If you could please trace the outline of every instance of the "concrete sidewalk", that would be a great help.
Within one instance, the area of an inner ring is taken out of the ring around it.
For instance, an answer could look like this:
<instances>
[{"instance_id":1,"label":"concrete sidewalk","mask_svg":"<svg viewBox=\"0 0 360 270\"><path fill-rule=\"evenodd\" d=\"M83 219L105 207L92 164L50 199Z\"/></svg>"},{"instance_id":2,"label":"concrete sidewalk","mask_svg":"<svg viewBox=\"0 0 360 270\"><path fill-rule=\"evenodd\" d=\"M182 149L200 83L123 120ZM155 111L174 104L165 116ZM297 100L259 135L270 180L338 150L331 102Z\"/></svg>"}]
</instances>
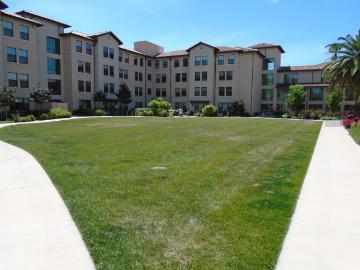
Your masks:
<instances>
[{"instance_id":1,"label":"concrete sidewalk","mask_svg":"<svg viewBox=\"0 0 360 270\"><path fill-rule=\"evenodd\" d=\"M323 124L310 166L308 170L291 224L278 261L277 270L356 270L360 269L360 147L352 139L346 130L340 126L340 122L328 121Z\"/></svg>"},{"instance_id":2,"label":"concrete sidewalk","mask_svg":"<svg viewBox=\"0 0 360 270\"><path fill-rule=\"evenodd\" d=\"M0 270L65 270L94 270L95 267L78 230L67 209L52 182L40 165L30 154L16 147L0 141ZM3 124L0 128L7 125Z\"/></svg>"}]
</instances>

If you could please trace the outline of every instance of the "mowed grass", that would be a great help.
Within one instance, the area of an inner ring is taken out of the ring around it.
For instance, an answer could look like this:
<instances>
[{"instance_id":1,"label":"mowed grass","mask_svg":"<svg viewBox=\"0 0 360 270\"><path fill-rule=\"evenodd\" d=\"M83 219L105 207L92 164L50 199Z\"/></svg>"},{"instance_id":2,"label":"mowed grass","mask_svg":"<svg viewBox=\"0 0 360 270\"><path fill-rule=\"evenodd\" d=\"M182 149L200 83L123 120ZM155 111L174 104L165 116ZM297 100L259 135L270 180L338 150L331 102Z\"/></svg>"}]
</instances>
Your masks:
<instances>
[{"instance_id":1,"label":"mowed grass","mask_svg":"<svg viewBox=\"0 0 360 270\"><path fill-rule=\"evenodd\" d=\"M360 127L359 125L354 127L353 126L350 130L350 133L354 140L360 145Z\"/></svg>"},{"instance_id":2,"label":"mowed grass","mask_svg":"<svg viewBox=\"0 0 360 270\"><path fill-rule=\"evenodd\" d=\"M213 119L204 118L192 119L147 118L95 118L43 124L21 125L0 129L0 139L16 145L33 154L45 168L64 199L85 240L98 269L274 269L276 262L320 129L319 122L278 120L227 118ZM153 167L165 167L165 170L154 170Z\"/></svg>"}]
</instances>

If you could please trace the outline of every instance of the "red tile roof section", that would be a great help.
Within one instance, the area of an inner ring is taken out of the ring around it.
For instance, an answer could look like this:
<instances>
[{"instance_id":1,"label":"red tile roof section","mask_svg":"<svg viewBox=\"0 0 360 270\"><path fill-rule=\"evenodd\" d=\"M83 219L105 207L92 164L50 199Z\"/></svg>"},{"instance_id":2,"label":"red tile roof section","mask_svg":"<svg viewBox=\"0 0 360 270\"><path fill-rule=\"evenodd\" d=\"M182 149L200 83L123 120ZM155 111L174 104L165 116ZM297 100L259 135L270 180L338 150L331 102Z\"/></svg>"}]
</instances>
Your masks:
<instances>
[{"instance_id":1,"label":"red tile roof section","mask_svg":"<svg viewBox=\"0 0 360 270\"><path fill-rule=\"evenodd\" d=\"M324 69L328 63L327 62L323 63L314 65L310 65L296 66L286 66L280 67L278 71L281 72L301 71L320 71Z\"/></svg>"},{"instance_id":2,"label":"red tile roof section","mask_svg":"<svg viewBox=\"0 0 360 270\"><path fill-rule=\"evenodd\" d=\"M279 48L279 50L283 53L285 53L285 51L280 45L276 44L264 43L259 43L261 44L257 44L249 47L249 48L258 49L275 48Z\"/></svg>"}]
</instances>

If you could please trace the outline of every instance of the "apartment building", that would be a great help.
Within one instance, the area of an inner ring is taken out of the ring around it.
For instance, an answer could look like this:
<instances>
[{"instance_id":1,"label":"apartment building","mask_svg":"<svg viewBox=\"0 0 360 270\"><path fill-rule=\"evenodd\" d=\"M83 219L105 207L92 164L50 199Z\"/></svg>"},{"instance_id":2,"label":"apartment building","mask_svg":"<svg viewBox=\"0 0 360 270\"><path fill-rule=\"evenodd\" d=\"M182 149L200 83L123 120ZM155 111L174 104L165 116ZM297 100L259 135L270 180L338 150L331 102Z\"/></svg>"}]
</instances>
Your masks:
<instances>
[{"instance_id":1,"label":"apartment building","mask_svg":"<svg viewBox=\"0 0 360 270\"><path fill-rule=\"evenodd\" d=\"M90 34L86 34L76 31L65 31L72 26L30 11L21 11L14 14L5 11L7 5L0 0L0 17L1 21L0 38L0 85L16 86L17 108L24 110L35 108L30 96L33 87L40 84L53 90L51 101L65 103L70 110L94 107L93 96L95 92L102 91L108 97L103 107L116 110L119 106L116 95L122 82L127 84L132 92L133 100L129 108L146 107L151 99L160 97L170 102L173 108L195 112L199 112L206 104L213 104L218 107L220 113L226 114L234 101L242 100L248 113L252 115L283 110L290 84L303 84L308 93L303 107L325 109L326 90L330 86L323 81L322 74L325 64L287 67L281 66L281 58L285 51L280 45L263 43L248 47L215 46L202 42L197 43L188 49L166 52L163 47L147 41L135 41L133 49L125 48L122 41L111 31ZM353 103L350 93L342 110L350 110Z\"/></svg>"}]
</instances>

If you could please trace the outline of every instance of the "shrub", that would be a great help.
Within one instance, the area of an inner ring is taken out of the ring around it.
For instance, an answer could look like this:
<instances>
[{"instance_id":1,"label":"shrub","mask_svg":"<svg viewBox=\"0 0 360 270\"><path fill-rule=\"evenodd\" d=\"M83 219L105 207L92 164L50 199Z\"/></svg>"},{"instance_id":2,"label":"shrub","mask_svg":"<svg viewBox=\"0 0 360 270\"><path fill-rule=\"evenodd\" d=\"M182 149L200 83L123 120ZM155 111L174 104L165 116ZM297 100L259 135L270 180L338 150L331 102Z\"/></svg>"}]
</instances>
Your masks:
<instances>
[{"instance_id":1,"label":"shrub","mask_svg":"<svg viewBox=\"0 0 360 270\"><path fill-rule=\"evenodd\" d=\"M303 103L305 99L306 93L306 92L303 86L301 85L292 85L289 87L289 91L286 103L286 107L290 109L293 112L298 113L303 107Z\"/></svg>"},{"instance_id":2,"label":"shrub","mask_svg":"<svg viewBox=\"0 0 360 270\"><path fill-rule=\"evenodd\" d=\"M153 116L153 111L149 109L145 109L142 114L144 116Z\"/></svg>"},{"instance_id":3,"label":"shrub","mask_svg":"<svg viewBox=\"0 0 360 270\"><path fill-rule=\"evenodd\" d=\"M213 117L217 115L217 108L213 105L206 105L202 110L202 114L206 117Z\"/></svg>"},{"instance_id":4,"label":"shrub","mask_svg":"<svg viewBox=\"0 0 360 270\"><path fill-rule=\"evenodd\" d=\"M105 112L101 109L97 109L93 111L93 115L98 116L104 116L105 114Z\"/></svg>"},{"instance_id":5,"label":"shrub","mask_svg":"<svg viewBox=\"0 0 360 270\"><path fill-rule=\"evenodd\" d=\"M241 100L233 102L231 106L230 111L231 116L244 116L248 115L245 111L245 106L243 101Z\"/></svg>"},{"instance_id":6,"label":"shrub","mask_svg":"<svg viewBox=\"0 0 360 270\"><path fill-rule=\"evenodd\" d=\"M328 109L333 113L338 112L340 109L340 105L344 102L345 98L343 92L339 90L335 89L331 90L329 90L327 95L326 97L326 101Z\"/></svg>"},{"instance_id":7,"label":"shrub","mask_svg":"<svg viewBox=\"0 0 360 270\"><path fill-rule=\"evenodd\" d=\"M49 115L49 119L68 118L71 117L72 114L68 111L60 108L52 108L48 114Z\"/></svg>"},{"instance_id":8,"label":"shrub","mask_svg":"<svg viewBox=\"0 0 360 270\"><path fill-rule=\"evenodd\" d=\"M160 98L157 99L154 99L149 102L149 107L153 113L153 115L160 116L159 113L159 112L163 113L164 109L167 112L171 106L170 102L164 101Z\"/></svg>"},{"instance_id":9,"label":"shrub","mask_svg":"<svg viewBox=\"0 0 360 270\"><path fill-rule=\"evenodd\" d=\"M28 122L35 121L36 119L34 115L29 115L24 117L18 116L16 116L14 120L16 122Z\"/></svg>"},{"instance_id":10,"label":"shrub","mask_svg":"<svg viewBox=\"0 0 360 270\"><path fill-rule=\"evenodd\" d=\"M50 115L47 113L43 113L45 114L40 114L42 115L38 116L38 120L49 120L50 119Z\"/></svg>"},{"instance_id":11,"label":"shrub","mask_svg":"<svg viewBox=\"0 0 360 270\"><path fill-rule=\"evenodd\" d=\"M157 116L162 117L168 117L169 115L168 111L164 109L162 109L157 112Z\"/></svg>"}]
</instances>

